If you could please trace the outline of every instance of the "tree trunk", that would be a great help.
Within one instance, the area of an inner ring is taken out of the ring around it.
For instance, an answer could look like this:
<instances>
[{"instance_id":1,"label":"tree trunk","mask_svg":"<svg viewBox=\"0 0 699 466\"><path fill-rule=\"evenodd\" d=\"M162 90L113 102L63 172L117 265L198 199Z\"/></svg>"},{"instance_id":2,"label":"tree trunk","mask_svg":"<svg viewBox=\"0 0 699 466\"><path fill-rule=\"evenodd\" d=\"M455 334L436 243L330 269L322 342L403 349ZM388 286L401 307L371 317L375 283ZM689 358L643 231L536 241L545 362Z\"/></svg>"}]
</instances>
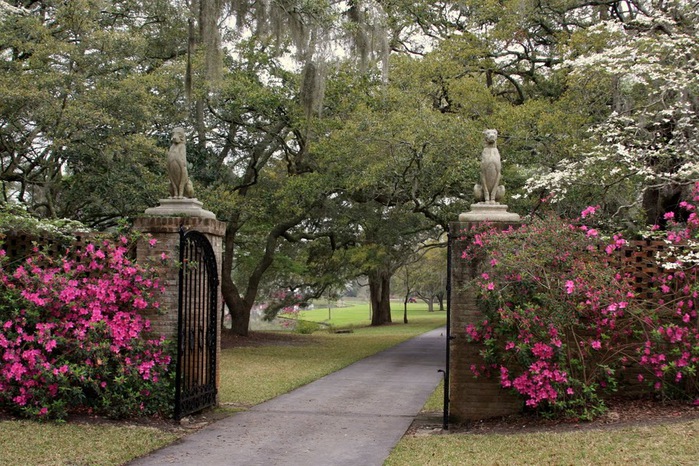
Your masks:
<instances>
[{"instance_id":1,"label":"tree trunk","mask_svg":"<svg viewBox=\"0 0 699 466\"><path fill-rule=\"evenodd\" d=\"M232 321L232 333L241 336L248 336L251 310L255 302L263 276L273 262L278 240L280 236L303 220L304 216L298 216L274 227L267 236L264 253L248 278L244 296L242 296L240 291L233 281L232 276L235 243L238 227L237 220L230 220L226 231L224 252L222 266L223 276L221 282L223 298L230 310Z\"/></svg>"},{"instance_id":2,"label":"tree trunk","mask_svg":"<svg viewBox=\"0 0 699 466\"><path fill-rule=\"evenodd\" d=\"M428 312L434 312L434 297L429 297L431 298L427 301L428 307Z\"/></svg>"},{"instance_id":3,"label":"tree trunk","mask_svg":"<svg viewBox=\"0 0 699 466\"><path fill-rule=\"evenodd\" d=\"M407 310L408 296L406 296L404 300L404 311L403 320L404 324L406 324L408 323Z\"/></svg>"},{"instance_id":4,"label":"tree trunk","mask_svg":"<svg viewBox=\"0 0 699 466\"><path fill-rule=\"evenodd\" d=\"M369 279L370 297L372 309L372 326L379 326L392 322L390 310L390 281L391 275L385 271L381 270L376 270L368 274Z\"/></svg>"},{"instance_id":5,"label":"tree trunk","mask_svg":"<svg viewBox=\"0 0 699 466\"><path fill-rule=\"evenodd\" d=\"M228 226L224 240L224 249L222 265L222 271L221 288L223 299L230 312L231 318L231 332L236 335L243 336L248 336L248 330L252 303L247 303L240 296L240 294L232 278L231 272L233 268L233 261L235 242L236 229L235 222L231 221Z\"/></svg>"},{"instance_id":6,"label":"tree trunk","mask_svg":"<svg viewBox=\"0 0 699 466\"><path fill-rule=\"evenodd\" d=\"M232 321L231 332L239 336L248 336L249 332L249 324L252 306L243 305L239 307L231 309L231 315Z\"/></svg>"}]
</instances>

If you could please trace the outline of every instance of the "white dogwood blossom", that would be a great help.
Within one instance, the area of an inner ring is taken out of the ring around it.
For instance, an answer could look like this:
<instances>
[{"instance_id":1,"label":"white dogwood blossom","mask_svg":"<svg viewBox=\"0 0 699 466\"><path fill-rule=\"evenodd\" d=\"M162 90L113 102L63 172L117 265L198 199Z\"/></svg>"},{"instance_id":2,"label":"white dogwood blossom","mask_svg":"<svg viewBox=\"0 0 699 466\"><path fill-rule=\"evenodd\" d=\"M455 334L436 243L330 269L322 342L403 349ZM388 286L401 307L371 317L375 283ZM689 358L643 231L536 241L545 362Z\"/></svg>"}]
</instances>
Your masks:
<instances>
[{"instance_id":1,"label":"white dogwood blossom","mask_svg":"<svg viewBox=\"0 0 699 466\"><path fill-rule=\"evenodd\" d=\"M7 14L26 14L27 10L26 9L13 6L2 0L0 0L0 17L1 17Z\"/></svg>"},{"instance_id":2,"label":"white dogwood blossom","mask_svg":"<svg viewBox=\"0 0 699 466\"><path fill-rule=\"evenodd\" d=\"M590 183L612 186L619 183L632 183L637 192L651 186L682 185L699 178L699 31L697 27L698 14L690 7L673 17L649 7L647 15L640 15L631 22L623 24L616 21L605 21L587 30L589 40L604 38L605 48L579 56L571 56L560 66L567 67L573 77L593 77L603 75L611 79L615 93L606 120L588 129L592 149L580 154L579 160L562 159L553 170L539 172L528 179L525 189L529 192L549 191L557 201L563 199L571 186Z\"/></svg>"}]
</instances>

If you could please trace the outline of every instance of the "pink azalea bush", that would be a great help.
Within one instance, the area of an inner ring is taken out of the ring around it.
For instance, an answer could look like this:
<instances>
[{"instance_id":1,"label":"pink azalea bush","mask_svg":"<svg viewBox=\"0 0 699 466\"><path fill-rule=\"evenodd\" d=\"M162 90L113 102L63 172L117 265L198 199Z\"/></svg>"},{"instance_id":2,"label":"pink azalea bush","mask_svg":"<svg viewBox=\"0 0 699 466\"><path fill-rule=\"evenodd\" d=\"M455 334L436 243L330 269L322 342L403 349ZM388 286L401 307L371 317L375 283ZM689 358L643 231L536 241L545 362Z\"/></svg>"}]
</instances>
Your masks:
<instances>
[{"instance_id":1,"label":"pink azalea bush","mask_svg":"<svg viewBox=\"0 0 699 466\"><path fill-rule=\"evenodd\" d=\"M28 417L49 418L64 418L69 411L79 409L112 417L124 417L165 411L172 399L170 358L163 339L146 339L150 324L138 311L158 307L154 297L159 288L159 283L152 273L126 258L126 239L117 245L105 241L97 246L90 244L71 258L54 259L38 252L14 270L7 269L5 261L0 261L0 355L0 407Z\"/></svg>"},{"instance_id":2,"label":"pink azalea bush","mask_svg":"<svg viewBox=\"0 0 699 466\"><path fill-rule=\"evenodd\" d=\"M481 342L483 363L471 365L471 371L477 376L498 376L502 387L511 389L522 396L527 406L544 412L591 419L605 410L604 395L616 390L621 382L628 382L629 367L637 367L635 378L648 383L658 394L697 398L696 370L699 366L699 327L695 308L699 291L696 281L697 267L673 250L668 257L657 259L665 265L665 271L655 278L658 300L642 300L635 296L632 285L612 256L627 243L619 234L602 243L596 229L581 224L574 225L551 216L518 228L502 231L486 228L466 233L473 239L462 258L481 264L472 283L484 318L478 325L470 325L466 330L469 341ZM674 230L663 234L675 245L682 240L686 258L693 257L687 244L699 231L694 204L686 203L682 206L691 212L687 224L673 223ZM588 207L581 216L588 221L595 213L596 207Z\"/></svg>"}]
</instances>

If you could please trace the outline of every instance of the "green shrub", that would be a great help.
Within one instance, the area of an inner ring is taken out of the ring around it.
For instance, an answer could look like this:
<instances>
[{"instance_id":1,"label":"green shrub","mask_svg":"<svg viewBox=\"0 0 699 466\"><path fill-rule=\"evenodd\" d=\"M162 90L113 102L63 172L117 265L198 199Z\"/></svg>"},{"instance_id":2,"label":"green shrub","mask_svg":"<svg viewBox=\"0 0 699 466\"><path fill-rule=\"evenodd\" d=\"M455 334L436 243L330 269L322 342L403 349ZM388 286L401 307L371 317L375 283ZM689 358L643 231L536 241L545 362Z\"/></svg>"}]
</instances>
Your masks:
<instances>
[{"instance_id":1,"label":"green shrub","mask_svg":"<svg viewBox=\"0 0 699 466\"><path fill-rule=\"evenodd\" d=\"M295 327L294 332L301 334L311 334L319 330L321 326L315 322L302 320L298 320Z\"/></svg>"}]
</instances>

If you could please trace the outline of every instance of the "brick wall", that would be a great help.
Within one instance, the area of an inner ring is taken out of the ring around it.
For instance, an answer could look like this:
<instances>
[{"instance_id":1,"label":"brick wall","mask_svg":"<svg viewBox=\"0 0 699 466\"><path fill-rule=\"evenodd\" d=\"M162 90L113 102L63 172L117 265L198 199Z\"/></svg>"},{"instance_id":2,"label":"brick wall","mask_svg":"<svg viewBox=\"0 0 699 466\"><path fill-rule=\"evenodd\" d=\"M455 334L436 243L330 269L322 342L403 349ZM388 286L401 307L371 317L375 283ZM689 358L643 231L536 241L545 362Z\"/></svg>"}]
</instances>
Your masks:
<instances>
[{"instance_id":1,"label":"brick wall","mask_svg":"<svg viewBox=\"0 0 699 466\"><path fill-rule=\"evenodd\" d=\"M521 410L523 404L517 397L501 387L497 379L484 377L475 378L470 369L471 365L479 366L484 363L478 352L483 348L481 344L468 342L465 333L465 328L470 324L477 324L482 321L482 315L478 310L475 293L467 287L476 274L479 266L478 262L462 260L461 255L470 240L461 232L466 232L475 224L454 222L450 226L450 234L454 239L451 258L452 268L451 276L452 282L450 328L452 339L450 343L450 381L449 388L451 421L460 422L490 418L514 413ZM662 268L656 259L659 253L666 254L670 246L663 241L653 240L628 241L628 245L614 252L609 259L609 266L617 268L633 285L637 298L642 299L657 299L654 278L662 274ZM639 389L635 376L641 370L636 367L629 367L625 378L629 384L627 391L632 394L637 394ZM503 230L514 224L502 223Z\"/></svg>"},{"instance_id":2,"label":"brick wall","mask_svg":"<svg viewBox=\"0 0 699 466\"><path fill-rule=\"evenodd\" d=\"M225 233L226 224L217 220L197 217L140 217L134 223L134 228L157 240L156 246L152 247L148 244L149 238L142 238L137 246L137 261L141 263L152 262L158 270L162 285L164 289L159 298L160 306L157 312L152 312L147 316L151 321L151 328L154 333L176 341L178 320L178 294L179 268L172 263L179 260L179 233L180 227L184 227L186 231L195 230L205 235L211 243L216 257L219 279L219 290L217 294L216 313L221 309L221 302L220 283L223 246L223 237ZM220 332L218 330L216 348L217 373L216 388L220 388ZM165 264L160 260L163 253L170 259Z\"/></svg>"},{"instance_id":3,"label":"brick wall","mask_svg":"<svg viewBox=\"0 0 699 466\"><path fill-rule=\"evenodd\" d=\"M482 315L478 309L475 291L468 289L468 283L475 277L479 264L473 261L466 261L460 257L469 240L461 238L461 233L470 230L474 223L450 223L450 235L455 239L452 246L451 299L450 333L452 338L449 349L450 353L449 382L450 418L454 423L484 419L515 413L522 409L523 403L519 398L502 388L496 379L483 377L475 378L470 369L472 364L479 366L484 362L478 354L483 345L467 342L465 330L468 324L476 324L482 321ZM500 225L505 229L519 224L501 222Z\"/></svg>"},{"instance_id":4,"label":"brick wall","mask_svg":"<svg viewBox=\"0 0 699 466\"><path fill-rule=\"evenodd\" d=\"M635 293L638 298L648 299L652 299L655 294L653 287L655 287L654 279L662 274L663 270L661 264L656 260L657 254L667 254L671 248L665 241L657 240L635 240L628 242L628 245L613 253L610 259L610 266L618 268L623 275L627 276L634 288ZM685 248L681 246L672 246L681 251Z\"/></svg>"}]
</instances>

